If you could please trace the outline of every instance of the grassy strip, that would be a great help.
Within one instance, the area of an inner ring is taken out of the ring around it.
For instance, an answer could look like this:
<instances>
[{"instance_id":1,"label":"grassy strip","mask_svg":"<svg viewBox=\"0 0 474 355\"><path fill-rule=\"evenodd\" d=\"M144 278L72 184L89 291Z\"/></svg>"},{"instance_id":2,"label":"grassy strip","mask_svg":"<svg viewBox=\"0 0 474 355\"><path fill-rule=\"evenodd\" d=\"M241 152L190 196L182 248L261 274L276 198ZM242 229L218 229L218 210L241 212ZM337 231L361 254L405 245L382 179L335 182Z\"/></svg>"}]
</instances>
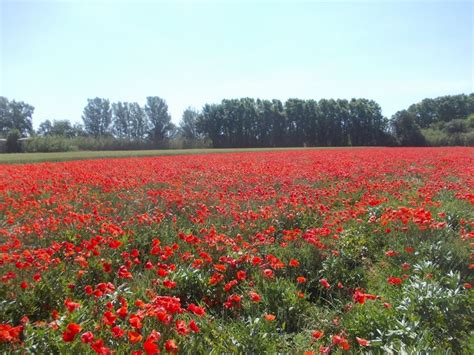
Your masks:
<instances>
[{"instance_id":1,"label":"grassy strip","mask_svg":"<svg viewBox=\"0 0 474 355\"><path fill-rule=\"evenodd\" d=\"M339 147L329 147L305 148L301 147L291 148L286 147L284 148L234 148L218 149L214 148L204 149L148 150L126 151L85 151L65 152L43 153L22 153L0 154L0 164L16 164L40 162L54 162L74 160L109 158L141 157L192 154L226 153L241 152L266 151L299 150L322 149L342 149ZM352 147L343 147L346 148L354 148Z\"/></svg>"}]
</instances>

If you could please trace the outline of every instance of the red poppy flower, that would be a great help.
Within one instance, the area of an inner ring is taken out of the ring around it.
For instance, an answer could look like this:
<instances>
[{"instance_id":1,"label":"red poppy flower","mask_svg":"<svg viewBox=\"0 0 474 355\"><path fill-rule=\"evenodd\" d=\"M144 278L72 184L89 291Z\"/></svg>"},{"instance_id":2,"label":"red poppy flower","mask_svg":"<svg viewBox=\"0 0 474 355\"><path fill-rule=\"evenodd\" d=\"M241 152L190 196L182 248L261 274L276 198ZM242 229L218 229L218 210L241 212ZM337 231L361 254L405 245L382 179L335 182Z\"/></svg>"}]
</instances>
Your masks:
<instances>
[{"instance_id":1,"label":"red poppy flower","mask_svg":"<svg viewBox=\"0 0 474 355\"><path fill-rule=\"evenodd\" d=\"M267 321L274 321L276 318L276 316L272 314L265 314L264 316Z\"/></svg>"},{"instance_id":2,"label":"red poppy flower","mask_svg":"<svg viewBox=\"0 0 474 355\"><path fill-rule=\"evenodd\" d=\"M294 259L291 259L289 262L289 266L294 267L298 267L299 265L299 264L298 260Z\"/></svg>"},{"instance_id":3,"label":"red poppy flower","mask_svg":"<svg viewBox=\"0 0 474 355\"><path fill-rule=\"evenodd\" d=\"M91 343L93 341L94 337L93 333L89 331L90 332L86 332L81 335L81 341L84 343Z\"/></svg>"},{"instance_id":4,"label":"red poppy flower","mask_svg":"<svg viewBox=\"0 0 474 355\"><path fill-rule=\"evenodd\" d=\"M402 279L398 277L389 277L387 280L388 283L392 285L400 285L402 283Z\"/></svg>"},{"instance_id":5,"label":"red poppy flower","mask_svg":"<svg viewBox=\"0 0 474 355\"><path fill-rule=\"evenodd\" d=\"M137 343L141 341L143 337L142 336L141 334L135 331L129 331L128 334L128 338L131 343Z\"/></svg>"},{"instance_id":6,"label":"red poppy flower","mask_svg":"<svg viewBox=\"0 0 474 355\"><path fill-rule=\"evenodd\" d=\"M301 284L305 283L307 281L305 277L301 276L297 277L297 282Z\"/></svg>"},{"instance_id":7,"label":"red poppy flower","mask_svg":"<svg viewBox=\"0 0 474 355\"><path fill-rule=\"evenodd\" d=\"M63 340L66 342L72 342L75 338L76 336L81 330L82 329L80 325L76 323L69 323L67 326L66 331L63 332Z\"/></svg>"},{"instance_id":8,"label":"red poppy flower","mask_svg":"<svg viewBox=\"0 0 474 355\"><path fill-rule=\"evenodd\" d=\"M319 330L316 330L312 332L312 337L315 339L319 339L323 337L324 336L324 332Z\"/></svg>"},{"instance_id":9,"label":"red poppy flower","mask_svg":"<svg viewBox=\"0 0 474 355\"><path fill-rule=\"evenodd\" d=\"M321 285L327 289L331 288L330 287L330 285L327 280L323 278L324 279L322 279L319 281Z\"/></svg>"},{"instance_id":10,"label":"red poppy flower","mask_svg":"<svg viewBox=\"0 0 474 355\"><path fill-rule=\"evenodd\" d=\"M165 348L167 352L174 353L178 351L178 348L174 339L170 339L165 342Z\"/></svg>"},{"instance_id":11,"label":"red poppy flower","mask_svg":"<svg viewBox=\"0 0 474 355\"><path fill-rule=\"evenodd\" d=\"M367 340L362 338L356 337L356 339L359 344L359 345L364 347L369 346L370 342Z\"/></svg>"},{"instance_id":12,"label":"red poppy flower","mask_svg":"<svg viewBox=\"0 0 474 355\"><path fill-rule=\"evenodd\" d=\"M249 295L252 301L257 302L261 301L261 296L255 292L253 291L249 291Z\"/></svg>"}]
</instances>

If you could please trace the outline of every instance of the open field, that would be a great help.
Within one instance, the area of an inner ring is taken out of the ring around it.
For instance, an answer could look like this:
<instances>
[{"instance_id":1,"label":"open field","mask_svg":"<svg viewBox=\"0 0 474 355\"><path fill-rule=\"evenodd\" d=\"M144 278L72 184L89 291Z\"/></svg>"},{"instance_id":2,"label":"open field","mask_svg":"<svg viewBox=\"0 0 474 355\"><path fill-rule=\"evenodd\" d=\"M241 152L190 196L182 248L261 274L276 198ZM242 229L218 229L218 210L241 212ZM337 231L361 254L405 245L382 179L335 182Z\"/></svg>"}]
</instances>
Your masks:
<instances>
[{"instance_id":1,"label":"open field","mask_svg":"<svg viewBox=\"0 0 474 355\"><path fill-rule=\"evenodd\" d=\"M16 164L40 162L53 162L90 159L113 158L136 157L146 157L157 156L203 154L219 153L240 152L265 151L277 151L300 150L329 149L356 149L354 148L338 148L328 147L306 148L299 147L297 148L238 148L220 149L216 148L202 149L183 149L149 150L140 150L136 151L132 150L122 151L84 151L68 152L46 153L22 153L0 154L0 164Z\"/></svg>"},{"instance_id":2,"label":"open field","mask_svg":"<svg viewBox=\"0 0 474 355\"><path fill-rule=\"evenodd\" d=\"M237 151L227 154L205 154L74 161L0 166L0 352L156 354L160 351L171 353L306 353L401 352L416 353L426 350L438 352L471 353L474 298L472 290L473 277L472 242L474 235L474 148L373 148L363 149ZM105 158L94 152L56 154L56 159ZM148 151L134 154L181 154L185 151ZM30 155L30 161L49 158L52 154Z\"/></svg>"}]
</instances>

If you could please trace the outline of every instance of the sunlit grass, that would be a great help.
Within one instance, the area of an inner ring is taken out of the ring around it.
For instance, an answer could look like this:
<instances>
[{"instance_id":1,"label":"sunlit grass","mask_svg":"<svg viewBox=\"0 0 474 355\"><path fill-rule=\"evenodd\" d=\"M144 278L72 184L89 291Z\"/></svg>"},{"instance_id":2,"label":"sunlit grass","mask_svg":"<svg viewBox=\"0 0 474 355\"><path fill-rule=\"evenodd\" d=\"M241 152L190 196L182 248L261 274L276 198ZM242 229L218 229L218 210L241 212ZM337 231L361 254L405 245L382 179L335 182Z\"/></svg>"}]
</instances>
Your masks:
<instances>
[{"instance_id":1,"label":"sunlit grass","mask_svg":"<svg viewBox=\"0 0 474 355\"><path fill-rule=\"evenodd\" d=\"M0 164L15 164L39 162L52 162L74 160L109 158L142 157L151 156L181 155L186 154L198 154L221 153L243 152L254 151L310 150L315 149L350 149L354 147L346 147L342 148L332 147L302 148L304 147L290 148L287 147L283 148L227 148L223 149L211 148L202 149L150 150L124 151L86 151L64 152L42 153L22 153L0 154Z\"/></svg>"}]
</instances>

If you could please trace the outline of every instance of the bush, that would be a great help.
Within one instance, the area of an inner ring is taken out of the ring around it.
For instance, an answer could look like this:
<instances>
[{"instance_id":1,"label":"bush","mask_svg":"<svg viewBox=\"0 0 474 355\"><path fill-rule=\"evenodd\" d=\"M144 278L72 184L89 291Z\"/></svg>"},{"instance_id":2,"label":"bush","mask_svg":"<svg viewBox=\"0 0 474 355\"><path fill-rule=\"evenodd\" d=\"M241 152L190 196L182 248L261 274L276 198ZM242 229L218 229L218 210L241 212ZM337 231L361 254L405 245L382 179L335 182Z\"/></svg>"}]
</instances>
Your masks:
<instances>
[{"instance_id":1,"label":"bush","mask_svg":"<svg viewBox=\"0 0 474 355\"><path fill-rule=\"evenodd\" d=\"M61 136L44 136L42 137L34 137L24 142L23 146L25 152L59 152L83 150L133 150L154 149L154 146L150 142L121 139L110 137L101 137L97 138L91 137L84 137L68 138Z\"/></svg>"},{"instance_id":2,"label":"bush","mask_svg":"<svg viewBox=\"0 0 474 355\"><path fill-rule=\"evenodd\" d=\"M431 128L423 129L422 132L429 146L453 146L466 145L464 138L465 134L455 133L449 133L445 130L439 130Z\"/></svg>"},{"instance_id":3,"label":"bush","mask_svg":"<svg viewBox=\"0 0 474 355\"><path fill-rule=\"evenodd\" d=\"M29 139L23 143L23 150L26 152L63 152L68 151L77 150L77 148L74 144L73 140L64 137L58 136L50 136L46 137L33 137Z\"/></svg>"},{"instance_id":4,"label":"bush","mask_svg":"<svg viewBox=\"0 0 474 355\"><path fill-rule=\"evenodd\" d=\"M111 137L79 137L72 140L76 143L75 144L79 150L139 150L154 149L156 148L152 142L146 141L132 140L126 139L122 139Z\"/></svg>"},{"instance_id":5,"label":"bush","mask_svg":"<svg viewBox=\"0 0 474 355\"><path fill-rule=\"evenodd\" d=\"M474 146L474 130L466 123L461 124L458 122L450 126L446 126L442 129L438 129L431 127L426 129L422 129L422 133L424 136L429 146ZM454 129L463 129L465 132L453 132Z\"/></svg>"},{"instance_id":6,"label":"bush","mask_svg":"<svg viewBox=\"0 0 474 355\"><path fill-rule=\"evenodd\" d=\"M84 151L124 150L138 150L161 149L185 149L206 148L211 146L209 140L185 140L181 138L168 139L157 144L150 141L123 139L111 137L81 137L69 138L62 136L35 136L23 142L23 150L26 152L58 152L75 151L79 150Z\"/></svg>"},{"instance_id":7,"label":"bush","mask_svg":"<svg viewBox=\"0 0 474 355\"><path fill-rule=\"evenodd\" d=\"M21 145L19 140L21 137L19 130L13 129L8 133L7 138L6 145L6 149L7 153L14 153L21 152Z\"/></svg>"}]
</instances>

